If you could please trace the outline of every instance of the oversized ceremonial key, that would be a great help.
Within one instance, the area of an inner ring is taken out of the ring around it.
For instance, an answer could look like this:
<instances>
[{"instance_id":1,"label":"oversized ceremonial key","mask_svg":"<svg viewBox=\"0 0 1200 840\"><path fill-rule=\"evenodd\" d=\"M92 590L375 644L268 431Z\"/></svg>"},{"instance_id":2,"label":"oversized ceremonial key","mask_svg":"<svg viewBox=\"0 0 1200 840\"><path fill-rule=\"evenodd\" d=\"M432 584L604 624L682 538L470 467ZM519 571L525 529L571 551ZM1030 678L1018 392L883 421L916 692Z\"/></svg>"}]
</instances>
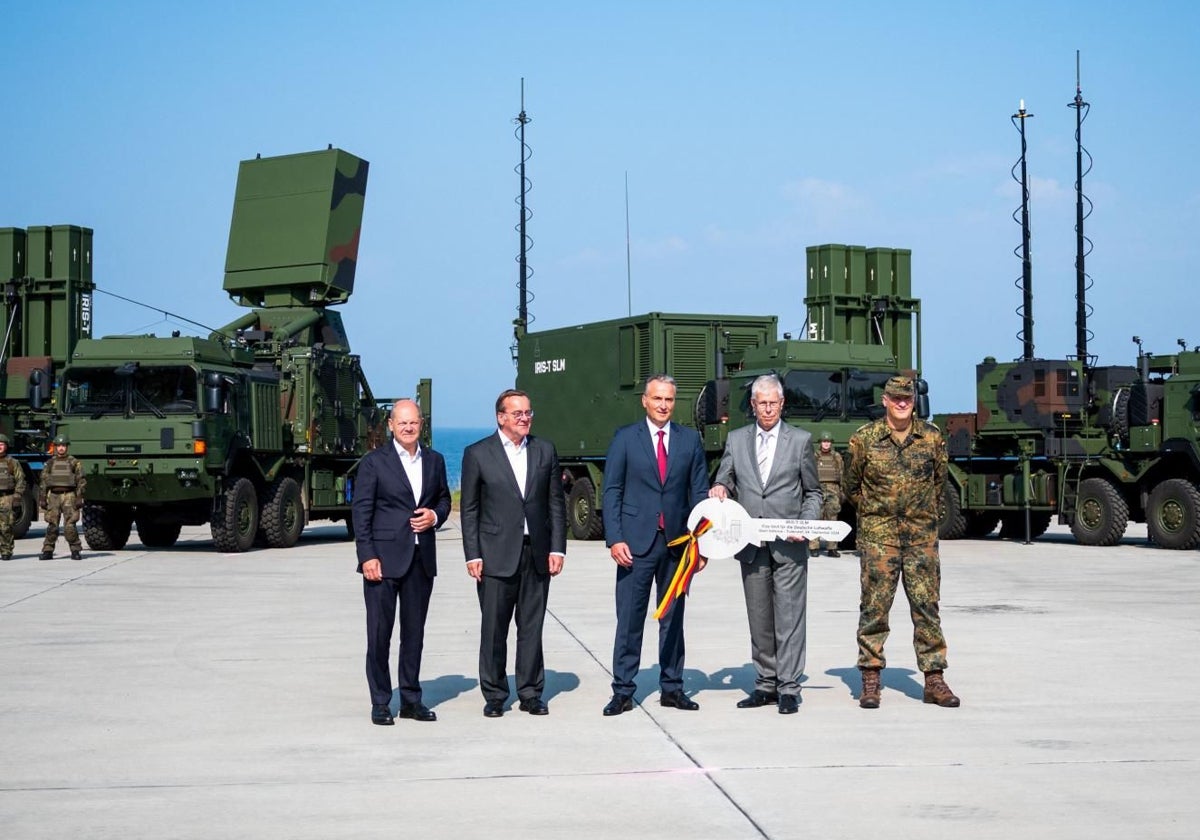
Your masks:
<instances>
[{"instance_id":1,"label":"oversized ceremonial key","mask_svg":"<svg viewBox=\"0 0 1200 840\"><path fill-rule=\"evenodd\" d=\"M697 504L690 514L687 522L689 530L694 530L702 517L712 522L712 527L699 537L700 554L710 559L732 558L746 545L765 542L778 538L799 537L839 541L852 531L851 526L841 521L790 519L759 519L752 517L736 500L709 498Z\"/></svg>"}]
</instances>

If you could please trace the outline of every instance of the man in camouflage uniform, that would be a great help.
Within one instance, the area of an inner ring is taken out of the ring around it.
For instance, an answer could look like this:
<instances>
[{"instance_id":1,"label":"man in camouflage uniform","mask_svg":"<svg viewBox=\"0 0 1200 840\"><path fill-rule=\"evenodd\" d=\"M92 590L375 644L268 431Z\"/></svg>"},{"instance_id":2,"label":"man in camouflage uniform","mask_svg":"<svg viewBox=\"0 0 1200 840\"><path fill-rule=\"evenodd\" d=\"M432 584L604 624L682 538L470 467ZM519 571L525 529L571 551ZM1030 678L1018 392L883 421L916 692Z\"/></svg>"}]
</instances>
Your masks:
<instances>
[{"instance_id":1,"label":"man in camouflage uniform","mask_svg":"<svg viewBox=\"0 0 1200 840\"><path fill-rule=\"evenodd\" d=\"M40 559L45 560L52 559L59 532L58 525L60 517L64 524L64 533L74 561L82 559L80 537L76 526L79 521L84 499L85 482L82 466L78 460L66 453L70 440L64 435L60 435L54 439L54 454L43 466L39 488L40 503L45 509L46 532Z\"/></svg>"},{"instance_id":2,"label":"man in camouflage uniform","mask_svg":"<svg viewBox=\"0 0 1200 840\"><path fill-rule=\"evenodd\" d=\"M851 459L843 487L857 510L857 539L861 564L861 602L857 636L863 687L859 703L862 708L878 708L880 701L880 670L885 667L884 644L889 632L889 614L901 575L910 607L918 668L925 674L924 702L955 708L960 702L945 682L946 644L939 617L940 571L937 530L947 467L946 447L938 427L913 417L914 386L911 377L897 376L887 380L882 397L887 416L858 429L849 442Z\"/></svg>"},{"instance_id":3,"label":"man in camouflage uniform","mask_svg":"<svg viewBox=\"0 0 1200 840\"><path fill-rule=\"evenodd\" d=\"M843 498L842 486L843 464L842 456L833 449L833 438L830 432L826 431L821 434L819 450L816 454L818 476L823 494L823 498L820 518L824 521L835 521L839 519ZM840 557L837 541L827 541L826 542L828 557ZM815 556L819 554L821 540L814 539L809 542L810 554Z\"/></svg>"},{"instance_id":4,"label":"man in camouflage uniform","mask_svg":"<svg viewBox=\"0 0 1200 840\"><path fill-rule=\"evenodd\" d=\"M13 522L14 516L13 507L16 502L23 499L26 487L24 472L19 462L7 454L9 440L6 435L0 434L0 560L7 561L12 559L14 547Z\"/></svg>"}]
</instances>

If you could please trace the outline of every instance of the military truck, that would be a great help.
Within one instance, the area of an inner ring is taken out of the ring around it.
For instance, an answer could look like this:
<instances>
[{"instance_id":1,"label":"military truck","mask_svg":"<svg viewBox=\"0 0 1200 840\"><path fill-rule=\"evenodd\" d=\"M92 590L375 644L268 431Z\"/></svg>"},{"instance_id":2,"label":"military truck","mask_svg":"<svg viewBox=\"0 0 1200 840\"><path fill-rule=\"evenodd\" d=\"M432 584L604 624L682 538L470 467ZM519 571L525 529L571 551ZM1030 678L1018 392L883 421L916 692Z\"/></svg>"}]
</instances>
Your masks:
<instances>
[{"instance_id":1,"label":"military truck","mask_svg":"<svg viewBox=\"0 0 1200 840\"><path fill-rule=\"evenodd\" d=\"M988 357L977 368L977 411L936 417L947 437L949 466L940 536L944 539L987 536L1000 524L1000 537L1032 540L1042 535L1056 516L1082 545L1109 546L1121 541L1129 521L1146 522L1149 539L1163 548L1184 549L1200 546L1200 348L1190 351L1180 338L1181 353L1161 355L1145 352L1139 337L1136 366L1100 366L1088 351L1086 255L1091 247L1082 229L1089 205L1082 182L1091 162L1082 145L1082 118L1089 106L1082 98L1077 75L1076 96L1070 105L1076 109L1076 344L1074 356L1043 360L1034 353L1027 178L1025 162L1024 108L1013 119L1021 118L1022 154L1021 158L1023 261L1023 355L1011 363Z\"/></svg>"},{"instance_id":2,"label":"military truck","mask_svg":"<svg viewBox=\"0 0 1200 840\"><path fill-rule=\"evenodd\" d=\"M146 547L171 547L184 525L209 524L216 550L241 553L256 543L281 549L295 544L308 520L344 520L350 532L354 470L364 454L385 440L386 401L375 399L335 307L352 294L369 163L332 147L323 151L243 161L239 169L223 286L234 302L254 309L207 337L112 336L78 342L63 374L58 431L71 437L71 453L82 461L88 484L83 518L85 536L92 550L119 549L126 544L133 526ZM429 382L421 385L422 411L431 411Z\"/></svg>"},{"instance_id":3,"label":"military truck","mask_svg":"<svg viewBox=\"0 0 1200 840\"><path fill-rule=\"evenodd\" d=\"M1105 547L1121 541L1129 521L1146 522L1150 541L1165 548L1195 548L1200 543L1200 353L1196 350L1164 355L1143 352L1139 345L1137 366L1092 366L1078 358L1000 363L989 357L977 369L979 411L938 416L947 437L950 465L946 494L946 512L939 530L943 539L987 536L1000 524L1002 538L1037 538L1054 518L1069 526L1078 543Z\"/></svg>"},{"instance_id":4,"label":"military truck","mask_svg":"<svg viewBox=\"0 0 1200 840\"><path fill-rule=\"evenodd\" d=\"M851 434L863 423L883 415L879 397L886 379L899 372L919 375L920 300L911 297L911 251L830 244L807 248L807 329L805 338L779 337L777 315L751 316L653 313L529 333L523 316L515 322L516 387L529 393L536 413L536 433L556 443L567 491L568 521L575 539L596 539L604 534L600 499L607 447L616 428L645 416L640 400L646 378L661 371L673 376L678 386L674 421L698 429L713 473L730 430L750 422L749 385L757 375L778 373L785 386L784 421L817 432L829 430L843 452ZM917 411L928 416L928 400L923 383Z\"/></svg>"},{"instance_id":5,"label":"military truck","mask_svg":"<svg viewBox=\"0 0 1200 840\"><path fill-rule=\"evenodd\" d=\"M58 395L55 384L78 342L92 336L93 272L92 258L93 230L75 225L0 227L0 281L3 285L0 318L4 332L0 350L0 432L10 439L9 453L22 463L26 480L26 495L14 505L14 536L23 538L37 514L37 486L48 451Z\"/></svg>"}]
</instances>

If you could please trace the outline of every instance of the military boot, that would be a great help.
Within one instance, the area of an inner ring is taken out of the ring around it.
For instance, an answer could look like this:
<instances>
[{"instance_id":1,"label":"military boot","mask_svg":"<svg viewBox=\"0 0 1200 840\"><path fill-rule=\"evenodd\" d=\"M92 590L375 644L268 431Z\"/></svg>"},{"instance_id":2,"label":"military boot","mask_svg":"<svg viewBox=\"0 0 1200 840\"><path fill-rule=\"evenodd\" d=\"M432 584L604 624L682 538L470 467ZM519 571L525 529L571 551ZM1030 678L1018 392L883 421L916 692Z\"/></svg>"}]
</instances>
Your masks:
<instances>
[{"instance_id":1,"label":"military boot","mask_svg":"<svg viewBox=\"0 0 1200 840\"><path fill-rule=\"evenodd\" d=\"M4 554L0 556L0 561L12 561L12 554Z\"/></svg>"},{"instance_id":2,"label":"military boot","mask_svg":"<svg viewBox=\"0 0 1200 840\"><path fill-rule=\"evenodd\" d=\"M832 558L840 557L840 553L836 546L830 546L827 550L827 555Z\"/></svg>"},{"instance_id":3,"label":"military boot","mask_svg":"<svg viewBox=\"0 0 1200 840\"><path fill-rule=\"evenodd\" d=\"M53 557L53 551L44 550L40 553L39 558L41 560L51 560Z\"/></svg>"},{"instance_id":4,"label":"military boot","mask_svg":"<svg viewBox=\"0 0 1200 840\"><path fill-rule=\"evenodd\" d=\"M952 691L944 680L942 670L926 672L925 677L924 702L928 704L936 704L942 707L956 707L960 706L960 700Z\"/></svg>"},{"instance_id":5,"label":"military boot","mask_svg":"<svg viewBox=\"0 0 1200 840\"><path fill-rule=\"evenodd\" d=\"M70 554L71 559L77 561L82 559L81 550L77 549L73 549Z\"/></svg>"},{"instance_id":6,"label":"military boot","mask_svg":"<svg viewBox=\"0 0 1200 840\"><path fill-rule=\"evenodd\" d=\"M860 671L862 678L862 689L859 700L860 708L871 709L879 708L880 703L880 670L876 668L864 668Z\"/></svg>"}]
</instances>

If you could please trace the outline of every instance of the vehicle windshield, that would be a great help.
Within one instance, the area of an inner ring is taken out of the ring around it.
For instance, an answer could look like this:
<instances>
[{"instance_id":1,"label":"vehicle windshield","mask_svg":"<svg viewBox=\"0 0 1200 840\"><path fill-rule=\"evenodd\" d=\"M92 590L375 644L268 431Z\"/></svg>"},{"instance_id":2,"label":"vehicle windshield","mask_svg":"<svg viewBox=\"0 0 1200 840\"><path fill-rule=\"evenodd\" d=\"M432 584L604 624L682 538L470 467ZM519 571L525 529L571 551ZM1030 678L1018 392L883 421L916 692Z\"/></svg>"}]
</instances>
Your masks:
<instances>
[{"instance_id":1,"label":"vehicle windshield","mask_svg":"<svg viewBox=\"0 0 1200 840\"><path fill-rule=\"evenodd\" d=\"M784 378L785 400L783 417L818 422L825 419L870 420L882 416L882 409L875 395L893 374L888 372L864 372L853 370L838 369L834 370L792 370ZM742 407L749 417L749 391L744 394Z\"/></svg>"},{"instance_id":2,"label":"vehicle windshield","mask_svg":"<svg viewBox=\"0 0 1200 840\"><path fill-rule=\"evenodd\" d=\"M64 414L98 417L108 414L165 416L171 414L194 414L197 410L197 376L194 370L185 366L145 367L137 366L125 366L121 368L71 369L65 380Z\"/></svg>"}]
</instances>

